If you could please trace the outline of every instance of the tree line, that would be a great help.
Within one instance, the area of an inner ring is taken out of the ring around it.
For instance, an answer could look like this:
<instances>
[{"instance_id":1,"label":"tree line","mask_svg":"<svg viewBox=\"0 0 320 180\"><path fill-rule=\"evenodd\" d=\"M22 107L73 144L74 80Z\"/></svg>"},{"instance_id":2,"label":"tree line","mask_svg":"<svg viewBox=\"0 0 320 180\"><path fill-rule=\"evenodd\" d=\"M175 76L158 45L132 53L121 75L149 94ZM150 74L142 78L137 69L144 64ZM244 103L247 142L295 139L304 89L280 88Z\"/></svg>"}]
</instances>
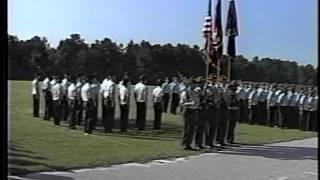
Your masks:
<instances>
[{"instance_id":1,"label":"tree line","mask_svg":"<svg viewBox=\"0 0 320 180\"><path fill-rule=\"evenodd\" d=\"M203 61L200 49L197 45L191 46L184 44L173 45L169 43L164 45L158 44L152 44L144 40L139 43L132 41L125 45L114 42L108 38L101 40L97 40L91 44L86 43L79 34L71 34L69 38L61 40L56 48L52 48L45 37L35 36L27 40L20 40L17 36L9 35L8 40L8 77L12 80L30 80L36 72L43 74L62 74L66 72L73 74L77 74L98 73L102 79L108 71L112 71L118 77L122 77L124 72L129 72L132 78L135 79L141 74L145 75L149 81L153 81L158 78L177 76L178 71L191 76L203 76L205 72L205 65ZM232 75L233 79L258 82L270 82L299 84L316 85L318 68L311 65L299 65L295 62L271 58L264 58L254 57L251 61L242 55L238 55L233 62ZM222 74L227 75L227 56L223 56L221 65L222 69Z\"/></svg>"}]
</instances>

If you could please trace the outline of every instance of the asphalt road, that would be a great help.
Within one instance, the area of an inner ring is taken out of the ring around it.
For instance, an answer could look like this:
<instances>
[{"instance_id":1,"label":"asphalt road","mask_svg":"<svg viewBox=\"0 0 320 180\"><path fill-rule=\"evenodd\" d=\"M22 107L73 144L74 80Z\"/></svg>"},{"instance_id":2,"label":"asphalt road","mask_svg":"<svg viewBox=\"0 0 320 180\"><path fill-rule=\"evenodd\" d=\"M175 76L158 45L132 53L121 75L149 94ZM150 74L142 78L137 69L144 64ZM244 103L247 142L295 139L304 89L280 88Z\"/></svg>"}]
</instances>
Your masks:
<instances>
[{"instance_id":1,"label":"asphalt road","mask_svg":"<svg viewBox=\"0 0 320 180\"><path fill-rule=\"evenodd\" d=\"M144 179L149 180L213 180L211 179L220 180L316 180L318 176L317 165L317 156L318 138L309 138L311 139L300 140L288 142L278 143L260 146L243 146L234 148L216 153L208 153L184 158L180 158L173 160L159 160L144 164L132 163L119 165L103 168L74 170L69 172L45 172L26 175L24 178L12 177L9 179L63 180L130 180L140 180Z\"/></svg>"}]
</instances>

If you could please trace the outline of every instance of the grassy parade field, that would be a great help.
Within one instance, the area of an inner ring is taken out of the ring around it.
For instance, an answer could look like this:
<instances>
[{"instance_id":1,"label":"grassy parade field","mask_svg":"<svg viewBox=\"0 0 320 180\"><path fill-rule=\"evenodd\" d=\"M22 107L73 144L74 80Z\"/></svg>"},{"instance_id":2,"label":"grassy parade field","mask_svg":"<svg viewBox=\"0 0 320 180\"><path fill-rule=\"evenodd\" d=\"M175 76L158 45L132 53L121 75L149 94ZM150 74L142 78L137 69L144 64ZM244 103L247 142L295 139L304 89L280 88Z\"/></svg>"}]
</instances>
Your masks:
<instances>
[{"instance_id":1,"label":"grassy parade field","mask_svg":"<svg viewBox=\"0 0 320 180\"><path fill-rule=\"evenodd\" d=\"M32 118L32 105L31 82L27 81L9 81L9 133L9 172L12 174L18 174L39 171L63 170L101 166L108 166L114 164L129 162L143 162L155 159L185 156L202 153L205 151L185 151L181 145L182 128L183 130L181 115L172 115L169 113L163 115L162 131L157 131L151 130L153 126L153 111L151 102L148 104L147 121L147 131L137 132L134 127L135 106L132 101L130 112L130 127L128 133L118 133L117 124L113 134L103 134L103 127L98 127L96 131L91 135L85 136L81 126L76 130L69 130L66 122L62 122L62 126L55 126L52 121L45 121L40 118ZM315 132L304 132L299 130L272 128L264 126L241 124L237 126L236 142L252 144L260 144L313 137L317 135ZM116 109L116 117L119 117L119 106ZM42 110L40 105L40 115L42 118Z\"/></svg>"}]
</instances>

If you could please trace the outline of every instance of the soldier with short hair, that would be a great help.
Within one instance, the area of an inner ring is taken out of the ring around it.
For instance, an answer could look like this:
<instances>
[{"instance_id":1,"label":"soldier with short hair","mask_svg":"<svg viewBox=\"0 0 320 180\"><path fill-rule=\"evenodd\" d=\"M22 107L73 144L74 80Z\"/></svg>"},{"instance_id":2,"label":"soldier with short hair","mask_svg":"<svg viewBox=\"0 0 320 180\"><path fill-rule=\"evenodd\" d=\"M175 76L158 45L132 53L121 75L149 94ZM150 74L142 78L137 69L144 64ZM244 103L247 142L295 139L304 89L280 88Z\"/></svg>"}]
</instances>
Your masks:
<instances>
[{"instance_id":1,"label":"soldier with short hair","mask_svg":"<svg viewBox=\"0 0 320 180\"><path fill-rule=\"evenodd\" d=\"M101 92L103 97L103 101L105 114L104 124L105 128L105 133L110 133L114 132L112 130L114 125L115 113L115 108L116 90L117 88L115 83L114 80L114 75L111 71L107 76L107 80L103 86L101 88Z\"/></svg>"},{"instance_id":2,"label":"soldier with short hair","mask_svg":"<svg viewBox=\"0 0 320 180\"><path fill-rule=\"evenodd\" d=\"M120 132L126 132L128 127L129 110L130 106L130 92L128 86L129 86L129 82L127 78L123 78L122 82L123 83L119 84L119 96L120 114Z\"/></svg>"},{"instance_id":3,"label":"soldier with short hair","mask_svg":"<svg viewBox=\"0 0 320 180\"><path fill-rule=\"evenodd\" d=\"M258 94L258 90L259 86L255 85L250 93L248 97L248 107L250 111L250 115L251 115L249 119L250 124L254 124L258 123L258 98L259 98Z\"/></svg>"},{"instance_id":4,"label":"soldier with short hair","mask_svg":"<svg viewBox=\"0 0 320 180\"><path fill-rule=\"evenodd\" d=\"M289 99L288 98L289 93L288 92L288 88L284 88L283 92L279 95L278 100L277 102L280 107L281 120L282 120L281 124L281 128L287 128L288 126L289 117L288 114L289 113L288 108Z\"/></svg>"},{"instance_id":5,"label":"soldier with short hair","mask_svg":"<svg viewBox=\"0 0 320 180\"><path fill-rule=\"evenodd\" d=\"M278 113L277 104L278 96L280 95L281 91L276 84L275 86L271 87L271 89L268 94L267 101L267 107L270 113L269 114L269 125L270 127L274 127L278 126Z\"/></svg>"},{"instance_id":6,"label":"soldier with short hair","mask_svg":"<svg viewBox=\"0 0 320 180\"><path fill-rule=\"evenodd\" d=\"M76 82L75 77L71 77L70 80L70 84L67 90L68 110L68 118L67 118L69 122L69 128L72 129L76 129L76 120L77 102L77 91L75 83Z\"/></svg>"},{"instance_id":7,"label":"soldier with short hair","mask_svg":"<svg viewBox=\"0 0 320 180\"><path fill-rule=\"evenodd\" d=\"M134 92L134 96L136 103L137 108L137 112L136 123L138 130L145 130L146 116L147 111L148 89L146 85L145 84L145 78L142 74L139 78L139 82L135 85Z\"/></svg>"},{"instance_id":8,"label":"soldier with short hair","mask_svg":"<svg viewBox=\"0 0 320 180\"><path fill-rule=\"evenodd\" d=\"M211 82L210 80L207 89L207 95L208 97L207 102L209 107L208 111L208 115L207 117L209 122L208 125L209 126L207 131L206 140L206 145L211 147L212 148L217 148L217 142L218 134L220 119L220 108L221 98L221 94L223 91L222 87L220 87L218 82L216 76L214 76Z\"/></svg>"},{"instance_id":9,"label":"soldier with short hair","mask_svg":"<svg viewBox=\"0 0 320 180\"><path fill-rule=\"evenodd\" d=\"M199 92L196 91L197 83L195 80L191 80L190 84L190 88L185 89L185 91L181 93L180 104L180 105L184 107L183 119L184 121L184 131L183 140L182 144L185 146L184 150L194 150L191 146L193 139L194 132L196 127L196 124L199 119L199 111L200 101Z\"/></svg>"},{"instance_id":10,"label":"soldier with short hair","mask_svg":"<svg viewBox=\"0 0 320 180\"><path fill-rule=\"evenodd\" d=\"M179 106L180 86L179 88L178 78L174 77L171 79L173 79L171 83L170 84L171 98L170 111L172 114L176 114L177 107Z\"/></svg>"},{"instance_id":11,"label":"soldier with short hair","mask_svg":"<svg viewBox=\"0 0 320 180\"><path fill-rule=\"evenodd\" d=\"M165 112L165 114L168 110L168 106L170 98L171 87L169 83L169 79L167 76L161 86L163 90L163 99L162 97L163 101L163 112Z\"/></svg>"},{"instance_id":12,"label":"soldier with short hair","mask_svg":"<svg viewBox=\"0 0 320 180\"><path fill-rule=\"evenodd\" d=\"M85 135L91 134L93 129L93 111L94 113L93 106L93 101L92 90L90 85L91 79L87 78L89 77L87 75L84 79L84 84L81 89L81 91L82 107L83 112L85 115L85 119L84 117L85 122L84 129Z\"/></svg>"},{"instance_id":13,"label":"soldier with short hair","mask_svg":"<svg viewBox=\"0 0 320 180\"><path fill-rule=\"evenodd\" d=\"M40 95L40 83L39 85L40 74L38 73L36 73L32 82L32 88L33 104L33 116L35 117L39 117L39 111Z\"/></svg>"},{"instance_id":14,"label":"soldier with short hair","mask_svg":"<svg viewBox=\"0 0 320 180\"><path fill-rule=\"evenodd\" d=\"M51 98L51 93L49 85L50 80L51 82L51 78L48 74L44 80L43 79L42 86L42 90L44 102L44 115L43 119L45 120L49 120L51 115L49 115L49 108L51 100L52 96Z\"/></svg>"},{"instance_id":15,"label":"soldier with short hair","mask_svg":"<svg viewBox=\"0 0 320 180\"><path fill-rule=\"evenodd\" d=\"M154 130L160 130L161 128L162 109L162 102L163 94L163 89L161 87L162 82L161 79L158 79L157 82L157 87L153 89L152 93L153 101L154 114L155 118L154 123Z\"/></svg>"},{"instance_id":16,"label":"soldier with short hair","mask_svg":"<svg viewBox=\"0 0 320 180\"><path fill-rule=\"evenodd\" d=\"M59 77L54 77L54 80L56 81L52 81L51 85L52 101L53 108L54 124L56 125L60 125L61 117L61 104L62 96L61 79L57 78Z\"/></svg>"},{"instance_id":17,"label":"soldier with short hair","mask_svg":"<svg viewBox=\"0 0 320 180\"><path fill-rule=\"evenodd\" d=\"M318 131L317 122L318 121L317 116L318 100L318 95L317 90L313 90L313 91L310 98L309 103L310 101L310 117L311 131Z\"/></svg>"},{"instance_id":18,"label":"soldier with short hair","mask_svg":"<svg viewBox=\"0 0 320 180\"><path fill-rule=\"evenodd\" d=\"M237 83L233 83L229 88L229 90L231 93L231 97L229 106L230 116L230 123L228 132L227 141L230 144L234 144L235 138L235 134L236 124L239 120L240 116L240 100L237 93L236 92L238 85Z\"/></svg>"},{"instance_id":19,"label":"soldier with short hair","mask_svg":"<svg viewBox=\"0 0 320 180\"><path fill-rule=\"evenodd\" d=\"M69 74L67 73L64 74L64 79L62 79L61 86L62 90L61 91L62 95L61 104L61 111L62 119L63 121L67 121L68 113L68 103L67 92L69 84L70 84L69 79Z\"/></svg>"}]
</instances>

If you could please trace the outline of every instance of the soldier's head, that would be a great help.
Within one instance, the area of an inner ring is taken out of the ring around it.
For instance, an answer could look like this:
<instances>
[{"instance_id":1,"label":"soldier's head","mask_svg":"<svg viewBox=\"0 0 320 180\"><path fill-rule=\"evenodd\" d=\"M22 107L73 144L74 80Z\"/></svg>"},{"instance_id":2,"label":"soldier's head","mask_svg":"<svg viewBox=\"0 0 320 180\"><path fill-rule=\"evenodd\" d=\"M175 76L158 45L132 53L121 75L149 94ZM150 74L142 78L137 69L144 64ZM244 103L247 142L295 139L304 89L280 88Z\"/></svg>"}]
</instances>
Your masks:
<instances>
[{"instance_id":1,"label":"soldier's head","mask_svg":"<svg viewBox=\"0 0 320 180\"><path fill-rule=\"evenodd\" d=\"M156 81L156 86L160 86L161 88L162 83L162 79L158 78Z\"/></svg>"},{"instance_id":2,"label":"soldier's head","mask_svg":"<svg viewBox=\"0 0 320 180\"><path fill-rule=\"evenodd\" d=\"M146 79L145 80L145 76L141 75L139 77L139 82L144 83L145 83Z\"/></svg>"},{"instance_id":3,"label":"soldier's head","mask_svg":"<svg viewBox=\"0 0 320 180\"><path fill-rule=\"evenodd\" d=\"M34 76L35 79L40 79L41 76L40 73L35 73Z\"/></svg>"},{"instance_id":4,"label":"soldier's head","mask_svg":"<svg viewBox=\"0 0 320 180\"><path fill-rule=\"evenodd\" d=\"M65 75L62 77L66 78L69 78L69 74L67 72L63 74Z\"/></svg>"}]
</instances>

